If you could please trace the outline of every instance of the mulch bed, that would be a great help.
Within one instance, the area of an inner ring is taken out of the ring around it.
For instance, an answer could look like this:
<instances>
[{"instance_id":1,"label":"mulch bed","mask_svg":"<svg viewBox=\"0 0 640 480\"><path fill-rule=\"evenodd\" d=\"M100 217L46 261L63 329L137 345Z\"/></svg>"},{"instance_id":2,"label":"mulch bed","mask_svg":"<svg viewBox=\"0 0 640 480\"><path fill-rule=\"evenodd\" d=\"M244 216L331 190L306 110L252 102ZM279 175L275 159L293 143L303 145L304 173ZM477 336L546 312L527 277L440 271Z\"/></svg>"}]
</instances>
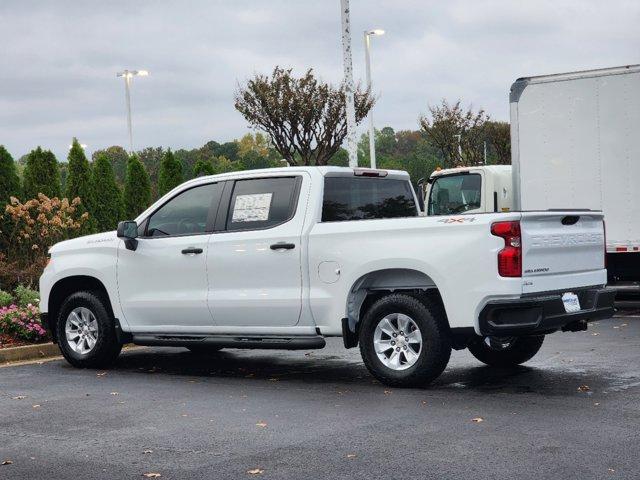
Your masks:
<instances>
[{"instance_id":1,"label":"mulch bed","mask_svg":"<svg viewBox=\"0 0 640 480\"><path fill-rule=\"evenodd\" d=\"M15 338L9 335L0 332L0 349L28 345L35 343L26 342ZM46 343L49 341L46 339L41 342L36 343Z\"/></svg>"}]
</instances>

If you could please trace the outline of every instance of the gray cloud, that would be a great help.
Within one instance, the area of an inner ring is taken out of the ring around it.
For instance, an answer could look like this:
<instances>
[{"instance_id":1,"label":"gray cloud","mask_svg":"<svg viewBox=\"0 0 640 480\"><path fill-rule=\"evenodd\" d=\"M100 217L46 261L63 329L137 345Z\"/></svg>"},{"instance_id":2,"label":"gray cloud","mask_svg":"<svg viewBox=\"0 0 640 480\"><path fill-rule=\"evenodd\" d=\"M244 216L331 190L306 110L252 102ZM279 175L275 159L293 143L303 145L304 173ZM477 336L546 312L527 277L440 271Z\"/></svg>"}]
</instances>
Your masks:
<instances>
[{"instance_id":1,"label":"gray cloud","mask_svg":"<svg viewBox=\"0 0 640 480\"><path fill-rule=\"evenodd\" d=\"M293 67L299 73L312 66L323 79L339 83L342 73L338 0L201 1L36 1L4 0L0 5L2 67L0 71L0 140L16 158L38 145L51 149L63 159L72 136L77 136L93 150L127 142L122 80L114 76L122 68L148 68L150 77L133 79L134 139L136 146L197 147L209 139L228 140L246 133L246 122L233 108L232 99L236 84L256 72L269 72L276 64ZM364 75L362 30L381 26L388 34L373 40L374 91L381 96L375 111L376 125L416 129L418 116L442 98L457 99L485 108L494 118L508 119L508 88L514 79L521 76L638 63L640 4L636 1L485 1L351 0L355 71L358 78Z\"/></svg>"}]
</instances>

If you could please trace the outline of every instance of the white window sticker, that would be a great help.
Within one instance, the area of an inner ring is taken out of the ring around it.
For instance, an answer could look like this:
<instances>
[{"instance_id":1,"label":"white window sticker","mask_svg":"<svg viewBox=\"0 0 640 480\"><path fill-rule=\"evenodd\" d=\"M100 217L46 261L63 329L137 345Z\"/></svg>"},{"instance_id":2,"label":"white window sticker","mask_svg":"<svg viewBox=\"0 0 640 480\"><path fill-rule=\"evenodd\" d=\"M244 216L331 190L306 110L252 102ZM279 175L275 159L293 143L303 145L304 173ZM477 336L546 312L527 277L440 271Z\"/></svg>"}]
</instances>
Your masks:
<instances>
[{"instance_id":1,"label":"white window sticker","mask_svg":"<svg viewBox=\"0 0 640 480\"><path fill-rule=\"evenodd\" d=\"M245 222L266 221L268 220L272 197L273 193L262 193L260 194L256 194L238 195L236 198L232 218L232 222Z\"/></svg>"}]
</instances>

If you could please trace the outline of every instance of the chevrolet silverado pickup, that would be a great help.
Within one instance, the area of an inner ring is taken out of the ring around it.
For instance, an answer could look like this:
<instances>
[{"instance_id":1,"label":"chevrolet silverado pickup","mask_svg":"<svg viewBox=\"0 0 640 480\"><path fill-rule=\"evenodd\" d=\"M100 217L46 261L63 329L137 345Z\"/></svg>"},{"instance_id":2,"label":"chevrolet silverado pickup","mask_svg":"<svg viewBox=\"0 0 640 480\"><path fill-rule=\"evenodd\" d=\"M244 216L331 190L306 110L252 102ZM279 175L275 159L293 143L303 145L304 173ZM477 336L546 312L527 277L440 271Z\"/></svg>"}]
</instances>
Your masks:
<instances>
[{"instance_id":1,"label":"chevrolet silverado pickup","mask_svg":"<svg viewBox=\"0 0 640 480\"><path fill-rule=\"evenodd\" d=\"M50 248L50 261L40 280L42 318L67 360L76 367L102 368L114 362L124 343L184 347L199 355L225 348L308 349L325 347L325 337L342 337L345 348L359 346L364 363L372 374L384 384L403 386L424 385L442 373L453 349L467 348L478 360L493 366L523 364L538 352L547 333L585 330L589 321L613 315L613 294L605 289L603 215L596 211L542 211L423 216L407 172L329 167L293 167L240 172L198 178L180 185L153 204L134 221L121 222L116 231L87 236L59 243Z\"/></svg>"}]
</instances>

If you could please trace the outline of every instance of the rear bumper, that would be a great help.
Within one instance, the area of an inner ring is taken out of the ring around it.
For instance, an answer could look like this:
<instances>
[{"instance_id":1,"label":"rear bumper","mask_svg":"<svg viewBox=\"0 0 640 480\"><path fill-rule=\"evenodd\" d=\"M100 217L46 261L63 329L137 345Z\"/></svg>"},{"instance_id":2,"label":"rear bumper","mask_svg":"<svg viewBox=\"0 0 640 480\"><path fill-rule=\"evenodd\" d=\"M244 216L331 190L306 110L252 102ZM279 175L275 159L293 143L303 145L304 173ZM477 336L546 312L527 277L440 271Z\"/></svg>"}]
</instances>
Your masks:
<instances>
[{"instance_id":1,"label":"rear bumper","mask_svg":"<svg viewBox=\"0 0 640 480\"><path fill-rule=\"evenodd\" d=\"M570 290L578 296L580 302L581 310L576 312L566 313L561 295L567 291L548 292L541 294L528 294L516 299L495 300L487 303L481 312L479 318L479 328L482 336L515 336L550 333L559 329L575 331L585 329L587 322L611 317L615 313L614 306L615 291L601 287L590 287Z\"/></svg>"}]
</instances>

